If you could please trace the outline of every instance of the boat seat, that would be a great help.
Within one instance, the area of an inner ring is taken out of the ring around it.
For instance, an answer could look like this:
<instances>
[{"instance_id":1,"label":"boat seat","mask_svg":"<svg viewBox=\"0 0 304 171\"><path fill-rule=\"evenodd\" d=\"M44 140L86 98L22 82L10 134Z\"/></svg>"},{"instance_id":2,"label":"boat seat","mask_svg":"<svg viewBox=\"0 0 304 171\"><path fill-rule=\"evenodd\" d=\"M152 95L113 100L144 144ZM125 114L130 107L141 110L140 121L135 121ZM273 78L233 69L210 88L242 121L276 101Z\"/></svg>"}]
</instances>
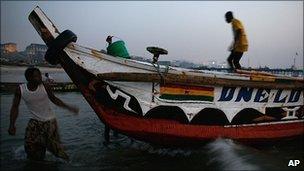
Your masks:
<instances>
[{"instance_id":1,"label":"boat seat","mask_svg":"<svg viewBox=\"0 0 304 171\"><path fill-rule=\"evenodd\" d=\"M156 47L148 47L146 48L147 50L148 51L154 55L153 58L153 59L152 63L156 63L158 61L159 55L167 55L168 53L168 51L162 48Z\"/></svg>"}]
</instances>

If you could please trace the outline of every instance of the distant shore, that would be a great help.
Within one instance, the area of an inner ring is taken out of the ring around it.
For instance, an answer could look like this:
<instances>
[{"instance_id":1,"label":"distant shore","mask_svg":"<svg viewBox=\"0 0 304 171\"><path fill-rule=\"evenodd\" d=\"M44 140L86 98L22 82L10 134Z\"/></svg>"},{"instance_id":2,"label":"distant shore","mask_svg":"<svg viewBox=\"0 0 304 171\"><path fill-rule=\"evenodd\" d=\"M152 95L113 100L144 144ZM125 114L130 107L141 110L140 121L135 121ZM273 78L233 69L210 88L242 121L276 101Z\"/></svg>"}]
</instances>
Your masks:
<instances>
[{"instance_id":1,"label":"distant shore","mask_svg":"<svg viewBox=\"0 0 304 171\"><path fill-rule=\"evenodd\" d=\"M1 77L0 76L1 83L21 83L26 81L24 74L25 70L30 66L20 66L4 65L0 65ZM47 73L53 78L55 82L62 82L60 83L72 82L71 80L63 68L52 67L42 66L34 66L40 69L41 73L43 76L43 78L45 78L44 74Z\"/></svg>"}]
</instances>

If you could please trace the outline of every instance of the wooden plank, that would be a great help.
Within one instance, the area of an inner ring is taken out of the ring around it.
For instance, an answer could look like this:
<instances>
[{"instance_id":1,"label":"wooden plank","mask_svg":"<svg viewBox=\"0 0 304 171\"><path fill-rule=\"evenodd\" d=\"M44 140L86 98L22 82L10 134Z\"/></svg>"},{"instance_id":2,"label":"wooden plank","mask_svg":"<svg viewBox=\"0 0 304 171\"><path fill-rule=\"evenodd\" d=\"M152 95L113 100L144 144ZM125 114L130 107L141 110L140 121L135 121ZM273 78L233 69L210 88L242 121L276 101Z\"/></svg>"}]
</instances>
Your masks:
<instances>
[{"instance_id":1,"label":"wooden plank","mask_svg":"<svg viewBox=\"0 0 304 171\"><path fill-rule=\"evenodd\" d=\"M297 80L302 81L303 81L303 78L301 77L293 77L282 75L277 75L261 71L247 70L238 70L237 68L236 73L238 74L250 77L252 81L253 80L258 80L273 81L273 80L278 82L291 81Z\"/></svg>"},{"instance_id":2,"label":"wooden plank","mask_svg":"<svg viewBox=\"0 0 304 171\"><path fill-rule=\"evenodd\" d=\"M275 75L270 73L259 71L255 71L251 70L253 71L247 70L236 69L236 72L240 74L245 74L254 75L258 75L271 76L275 76Z\"/></svg>"},{"instance_id":3,"label":"wooden plank","mask_svg":"<svg viewBox=\"0 0 304 171\"><path fill-rule=\"evenodd\" d=\"M38 6L30 13L30 14L28 18L40 36L49 48L51 42L53 41L55 37L57 37L60 33L57 28L56 28L52 22Z\"/></svg>"},{"instance_id":4,"label":"wooden plank","mask_svg":"<svg viewBox=\"0 0 304 171\"><path fill-rule=\"evenodd\" d=\"M260 81L275 82L276 81L276 77L270 76L255 75L251 75L253 76L250 76L250 80L255 81Z\"/></svg>"},{"instance_id":5,"label":"wooden plank","mask_svg":"<svg viewBox=\"0 0 304 171\"><path fill-rule=\"evenodd\" d=\"M219 86L244 87L262 88L277 89L303 89L304 85L304 80L292 80L284 82L273 82L265 81L257 80L259 81L247 80L242 80L226 79L213 77L209 77L181 74L166 74L162 80L160 75L157 73L130 73L116 72L114 73L108 73L98 74L98 78L102 80L115 81L139 82L156 82L161 83L161 82L173 84L192 85L200 86L204 85Z\"/></svg>"}]
</instances>

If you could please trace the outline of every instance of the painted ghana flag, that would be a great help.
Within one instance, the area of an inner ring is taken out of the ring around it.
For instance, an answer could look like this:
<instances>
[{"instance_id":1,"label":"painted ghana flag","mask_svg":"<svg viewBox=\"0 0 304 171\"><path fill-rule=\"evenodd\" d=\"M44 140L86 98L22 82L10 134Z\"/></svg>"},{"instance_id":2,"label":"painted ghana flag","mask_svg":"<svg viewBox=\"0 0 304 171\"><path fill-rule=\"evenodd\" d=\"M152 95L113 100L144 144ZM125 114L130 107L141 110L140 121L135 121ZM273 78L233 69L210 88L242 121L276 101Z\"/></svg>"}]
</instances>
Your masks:
<instances>
[{"instance_id":1,"label":"painted ghana flag","mask_svg":"<svg viewBox=\"0 0 304 171\"><path fill-rule=\"evenodd\" d=\"M160 86L160 98L164 99L173 100L181 100L208 101L213 101L214 97L214 88L212 87L194 86L180 85L166 84Z\"/></svg>"}]
</instances>

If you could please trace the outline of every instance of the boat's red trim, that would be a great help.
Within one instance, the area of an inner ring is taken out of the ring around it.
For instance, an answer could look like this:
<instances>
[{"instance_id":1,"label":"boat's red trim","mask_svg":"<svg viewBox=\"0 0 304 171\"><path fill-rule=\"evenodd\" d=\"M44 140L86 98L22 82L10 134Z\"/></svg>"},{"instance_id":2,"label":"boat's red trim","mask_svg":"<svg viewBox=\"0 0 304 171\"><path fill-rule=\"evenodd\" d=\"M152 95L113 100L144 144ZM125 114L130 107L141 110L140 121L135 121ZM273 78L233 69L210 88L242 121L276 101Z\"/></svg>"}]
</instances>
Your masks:
<instances>
[{"instance_id":1,"label":"boat's red trim","mask_svg":"<svg viewBox=\"0 0 304 171\"><path fill-rule=\"evenodd\" d=\"M192 90L207 91L214 91L214 87L202 86L197 86L187 85L171 84L167 84L165 85L161 85L161 88L175 88L188 90Z\"/></svg>"},{"instance_id":2,"label":"boat's red trim","mask_svg":"<svg viewBox=\"0 0 304 171\"><path fill-rule=\"evenodd\" d=\"M125 114L119 113L112 109L107 108L97 102L89 93L86 88L84 91L90 104L91 104L98 116L108 124L112 128L120 131L137 138L156 143L163 144L178 144L188 142L200 142L215 139L219 137L229 138L242 141L267 141L273 139L277 139L302 135L304 135L304 120L296 122L280 122L268 124L256 124L251 126L247 125L233 126L215 126L183 124L176 121L149 118L145 118L130 116Z\"/></svg>"}]
</instances>

